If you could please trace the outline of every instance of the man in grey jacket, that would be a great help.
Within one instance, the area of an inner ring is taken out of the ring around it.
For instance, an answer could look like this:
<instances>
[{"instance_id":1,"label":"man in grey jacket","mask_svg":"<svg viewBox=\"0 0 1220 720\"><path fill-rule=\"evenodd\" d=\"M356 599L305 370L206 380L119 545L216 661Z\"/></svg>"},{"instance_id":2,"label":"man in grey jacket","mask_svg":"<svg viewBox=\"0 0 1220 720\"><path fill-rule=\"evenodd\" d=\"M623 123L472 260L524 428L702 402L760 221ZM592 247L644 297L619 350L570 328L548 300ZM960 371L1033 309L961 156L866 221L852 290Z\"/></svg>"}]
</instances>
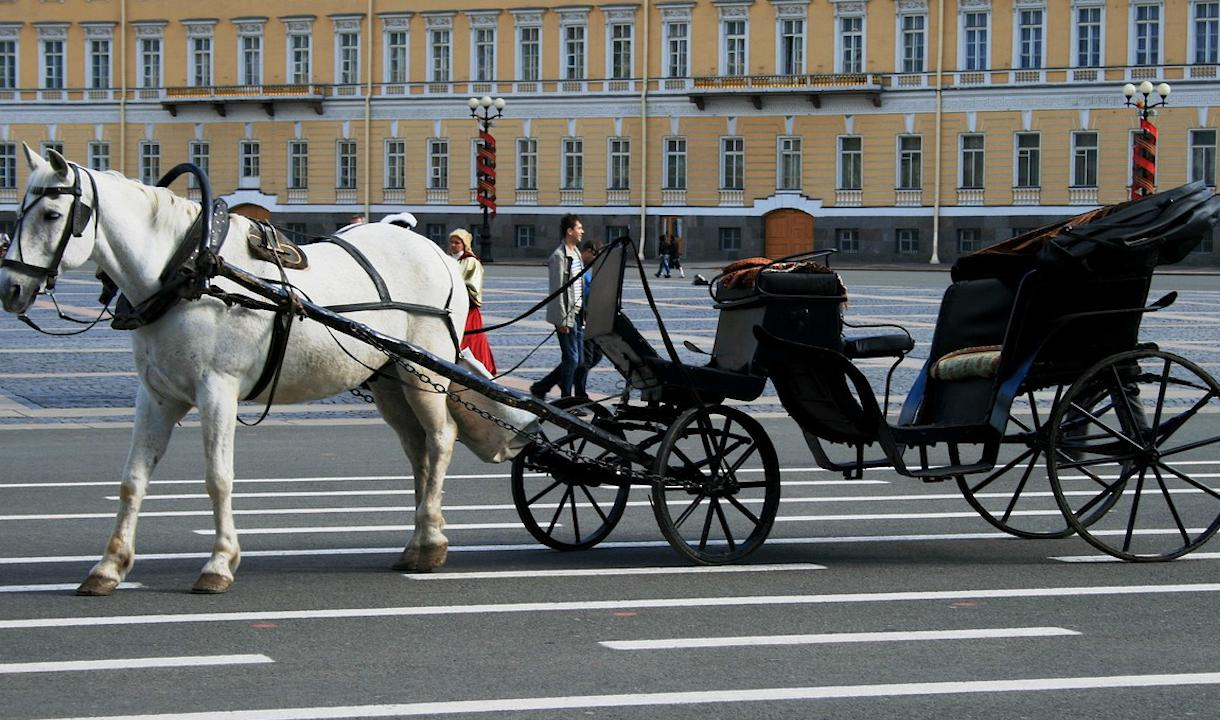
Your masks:
<instances>
[{"instance_id":1,"label":"man in grey jacket","mask_svg":"<svg viewBox=\"0 0 1220 720\"><path fill-rule=\"evenodd\" d=\"M530 392L541 399L553 387L558 385L562 398L572 395L574 374L582 359L583 347L583 289L580 280L567 285L566 290L550 302L547 307L547 321L555 326L561 352L561 360L558 366L537 382L531 385ZM549 277L549 291L553 293L584 271L578 247L583 235L583 223L576 214L567 214L562 217L560 227L562 241L548 259Z\"/></svg>"}]
</instances>

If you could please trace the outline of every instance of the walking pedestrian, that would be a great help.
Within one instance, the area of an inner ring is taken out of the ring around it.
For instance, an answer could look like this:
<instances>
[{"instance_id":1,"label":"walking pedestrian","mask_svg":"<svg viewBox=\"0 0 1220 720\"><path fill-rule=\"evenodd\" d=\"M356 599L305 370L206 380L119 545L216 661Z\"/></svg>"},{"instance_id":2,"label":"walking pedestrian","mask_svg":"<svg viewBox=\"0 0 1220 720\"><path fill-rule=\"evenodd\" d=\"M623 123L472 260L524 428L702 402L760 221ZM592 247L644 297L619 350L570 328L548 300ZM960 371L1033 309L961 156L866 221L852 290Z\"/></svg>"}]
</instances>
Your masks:
<instances>
[{"instance_id":1,"label":"walking pedestrian","mask_svg":"<svg viewBox=\"0 0 1220 720\"><path fill-rule=\"evenodd\" d=\"M449 247L450 253L460 266L469 300L469 308L460 349L469 349L471 353L492 374L496 374L496 366L490 345L484 333L470 333L483 327L483 320L481 312L484 268L472 249L472 234L467 230L460 228L452 231L449 236Z\"/></svg>"},{"instance_id":2,"label":"walking pedestrian","mask_svg":"<svg viewBox=\"0 0 1220 720\"><path fill-rule=\"evenodd\" d=\"M560 219L561 242L548 259L549 279L549 292L554 293L566 284L566 288L547 305L547 319L555 328L561 352L561 362L544 377L530 386L530 394L542 399L552 387L558 386L562 397L571 396L575 372L581 361L583 352L583 333L580 314L583 301L583 288L581 282L568 282L582 274L583 266L578 248L583 235L583 224L578 215L566 214Z\"/></svg>"},{"instance_id":3,"label":"walking pedestrian","mask_svg":"<svg viewBox=\"0 0 1220 720\"><path fill-rule=\"evenodd\" d=\"M658 254L659 266L655 277L670 277L670 255L672 247L668 236L663 234L659 236L658 249Z\"/></svg>"},{"instance_id":4,"label":"walking pedestrian","mask_svg":"<svg viewBox=\"0 0 1220 720\"><path fill-rule=\"evenodd\" d=\"M681 278L685 278L685 274L681 264L681 252L680 239L676 237L672 237L670 244L669 262L671 271L676 270Z\"/></svg>"},{"instance_id":5,"label":"walking pedestrian","mask_svg":"<svg viewBox=\"0 0 1220 720\"><path fill-rule=\"evenodd\" d=\"M587 386L588 372L599 363L603 357L600 347L594 340L583 339L582 359L574 374L573 393L576 397L588 399ZM592 264L603 245L592 240L583 240L580 244L581 259L585 269L582 276L582 286L583 298L588 298L592 276ZM583 329L583 308L581 323Z\"/></svg>"}]
</instances>

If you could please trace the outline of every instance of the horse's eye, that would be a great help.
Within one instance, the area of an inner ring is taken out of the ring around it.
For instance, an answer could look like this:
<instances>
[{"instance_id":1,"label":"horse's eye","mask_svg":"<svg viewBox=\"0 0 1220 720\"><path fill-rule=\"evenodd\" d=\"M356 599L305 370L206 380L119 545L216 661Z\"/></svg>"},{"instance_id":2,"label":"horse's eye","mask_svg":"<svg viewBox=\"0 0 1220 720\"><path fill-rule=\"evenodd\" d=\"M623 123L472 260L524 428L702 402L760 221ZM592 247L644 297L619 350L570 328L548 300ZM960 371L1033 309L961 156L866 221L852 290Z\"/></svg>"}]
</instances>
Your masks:
<instances>
[{"instance_id":1,"label":"horse's eye","mask_svg":"<svg viewBox=\"0 0 1220 720\"><path fill-rule=\"evenodd\" d=\"M44 219L49 222L53 222L61 218L63 216L60 212L53 210L48 210L44 215Z\"/></svg>"}]
</instances>

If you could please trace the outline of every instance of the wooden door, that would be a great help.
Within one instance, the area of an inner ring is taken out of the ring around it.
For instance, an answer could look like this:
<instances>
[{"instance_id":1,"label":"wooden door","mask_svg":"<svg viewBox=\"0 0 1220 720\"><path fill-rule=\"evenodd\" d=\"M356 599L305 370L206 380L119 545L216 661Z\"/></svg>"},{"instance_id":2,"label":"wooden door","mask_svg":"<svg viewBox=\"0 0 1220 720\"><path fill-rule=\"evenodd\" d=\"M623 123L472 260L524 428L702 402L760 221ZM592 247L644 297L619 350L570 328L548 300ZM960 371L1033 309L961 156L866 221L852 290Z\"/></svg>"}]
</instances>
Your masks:
<instances>
[{"instance_id":1,"label":"wooden door","mask_svg":"<svg viewBox=\"0 0 1220 720\"><path fill-rule=\"evenodd\" d=\"M814 218L803 211L792 209L781 209L769 213L764 217L765 227L765 256L774 259L793 254L812 251L814 247Z\"/></svg>"}]
</instances>

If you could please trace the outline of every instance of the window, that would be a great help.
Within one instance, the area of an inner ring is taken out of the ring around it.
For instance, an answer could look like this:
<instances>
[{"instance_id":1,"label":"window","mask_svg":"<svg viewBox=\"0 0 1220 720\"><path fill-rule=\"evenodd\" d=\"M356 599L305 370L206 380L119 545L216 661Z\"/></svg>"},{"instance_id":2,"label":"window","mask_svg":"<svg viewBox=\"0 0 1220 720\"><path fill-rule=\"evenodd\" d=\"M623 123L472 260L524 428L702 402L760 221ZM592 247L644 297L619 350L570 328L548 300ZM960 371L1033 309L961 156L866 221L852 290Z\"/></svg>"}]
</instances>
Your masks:
<instances>
[{"instance_id":1,"label":"window","mask_svg":"<svg viewBox=\"0 0 1220 720\"><path fill-rule=\"evenodd\" d=\"M802 181L802 138L789 136L777 138L777 190L800 190Z\"/></svg>"},{"instance_id":2,"label":"window","mask_svg":"<svg viewBox=\"0 0 1220 720\"><path fill-rule=\"evenodd\" d=\"M922 136L899 136L898 141L899 156L898 171L898 189L922 189Z\"/></svg>"},{"instance_id":3,"label":"window","mask_svg":"<svg viewBox=\"0 0 1220 720\"><path fill-rule=\"evenodd\" d=\"M1198 130L1191 130L1189 134L1190 150L1190 170L1189 177L1192 182L1201 180L1210 187L1216 187L1217 130L1213 129L1202 129Z\"/></svg>"},{"instance_id":4,"label":"window","mask_svg":"<svg viewBox=\"0 0 1220 720\"><path fill-rule=\"evenodd\" d=\"M1016 137L1016 187L1027 188L1035 188L1040 187L1040 135L1035 133L1018 133Z\"/></svg>"},{"instance_id":5,"label":"window","mask_svg":"<svg viewBox=\"0 0 1220 720\"><path fill-rule=\"evenodd\" d=\"M387 139L385 143L385 175L384 188L389 189L405 189L406 142L401 139Z\"/></svg>"},{"instance_id":6,"label":"window","mask_svg":"<svg viewBox=\"0 0 1220 720\"><path fill-rule=\"evenodd\" d=\"M139 166L141 182L147 185L155 185L161 176L160 165L160 148L159 143L148 141L139 143Z\"/></svg>"},{"instance_id":7,"label":"window","mask_svg":"<svg viewBox=\"0 0 1220 720\"><path fill-rule=\"evenodd\" d=\"M89 88L94 89L108 89L111 85L111 40L107 38L96 38L88 40Z\"/></svg>"},{"instance_id":8,"label":"window","mask_svg":"<svg viewBox=\"0 0 1220 720\"><path fill-rule=\"evenodd\" d=\"M359 33L345 31L336 33L336 83L341 84L358 84L360 80L360 60Z\"/></svg>"},{"instance_id":9,"label":"window","mask_svg":"<svg viewBox=\"0 0 1220 720\"><path fill-rule=\"evenodd\" d=\"M605 229L606 242L613 242L616 240L629 236L629 227L622 225L607 225Z\"/></svg>"},{"instance_id":10,"label":"window","mask_svg":"<svg viewBox=\"0 0 1220 720\"><path fill-rule=\"evenodd\" d=\"M722 74L730 76L743 76L747 74L748 61L747 54L747 23L743 20L727 20L722 23L722 47L721 60L723 68Z\"/></svg>"},{"instance_id":11,"label":"window","mask_svg":"<svg viewBox=\"0 0 1220 720\"><path fill-rule=\"evenodd\" d=\"M517 189L538 190L538 141L534 138L518 138L517 143Z\"/></svg>"},{"instance_id":12,"label":"window","mask_svg":"<svg viewBox=\"0 0 1220 720\"><path fill-rule=\"evenodd\" d=\"M438 245L447 248L447 244L446 225L439 223L427 223L425 235L431 240Z\"/></svg>"},{"instance_id":13,"label":"window","mask_svg":"<svg viewBox=\"0 0 1220 720\"><path fill-rule=\"evenodd\" d=\"M94 141L89 144L89 167L94 170L105 172L111 168L110 151L110 143L103 141Z\"/></svg>"},{"instance_id":14,"label":"window","mask_svg":"<svg viewBox=\"0 0 1220 720\"><path fill-rule=\"evenodd\" d=\"M784 19L779 21L780 42L779 73L789 75L804 74L805 60L805 19Z\"/></svg>"},{"instance_id":15,"label":"window","mask_svg":"<svg viewBox=\"0 0 1220 720\"><path fill-rule=\"evenodd\" d=\"M260 174L260 151L259 142L252 140L242 140L239 144L239 187L257 187Z\"/></svg>"},{"instance_id":16,"label":"window","mask_svg":"<svg viewBox=\"0 0 1220 720\"><path fill-rule=\"evenodd\" d=\"M159 88L162 84L162 38L158 37L141 38L139 42L140 72L139 76L140 88Z\"/></svg>"},{"instance_id":17,"label":"window","mask_svg":"<svg viewBox=\"0 0 1220 720\"><path fill-rule=\"evenodd\" d=\"M295 242L302 243L307 239L307 227L305 223L294 222L284 223L283 228L288 237Z\"/></svg>"},{"instance_id":18,"label":"window","mask_svg":"<svg viewBox=\"0 0 1220 720\"><path fill-rule=\"evenodd\" d=\"M1072 132L1072 169L1071 186L1076 187L1098 187L1098 133L1093 131Z\"/></svg>"},{"instance_id":19,"label":"window","mask_svg":"<svg viewBox=\"0 0 1220 720\"><path fill-rule=\"evenodd\" d=\"M901 48L902 52L901 65L902 73L925 73L926 21L926 15L901 15L900 19L901 23Z\"/></svg>"},{"instance_id":20,"label":"window","mask_svg":"<svg viewBox=\"0 0 1220 720\"><path fill-rule=\"evenodd\" d=\"M288 188L293 189L308 189L309 166L308 143L303 140L294 140L289 142L288 161Z\"/></svg>"},{"instance_id":21,"label":"window","mask_svg":"<svg viewBox=\"0 0 1220 720\"><path fill-rule=\"evenodd\" d=\"M2 142L0 145L0 189L11 190L17 188L17 149L15 143L7 142Z\"/></svg>"},{"instance_id":22,"label":"window","mask_svg":"<svg viewBox=\"0 0 1220 720\"><path fill-rule=\"evenodd\" d=\"M1158 65L1160 61L1160 40L1161 30L1160 25L1161 5L1134 5L1132 9L1134 20L1134 40L1133 45L1134 55L1132 59L1133 65Z\"/></svg>"},{"instance_id":23,"label":"window","mask_svg":"<svg viewBox=\"0 0 1220 720\"><path fill-rule=\"evenodd\" d=\"M210 144L204 141L191 141L188 146L188 156L189 162L195 165L206 175L210 172ZM199 189L198 181L193 173L187 175L188 188Z\"/></svg>"},{"instance_id":24,"label":"window","mask_svg":"<svg viewBox=\"0 0 1220 720\"><path fill-rule=\"evenodd\" d=\"M835 231L835 249L840 252L849 253L858 253L860 248L859 239L859 231L855 229L842 228Z\"/></svg>"},{"instance_id":25,"label":"window","mask_svg":"<svg viewBox=\"0 0 1220 720\"><path fill-rule=\"evenodd\" d=\"M896 250L898 254L915 254L919 252L919 230L910 228L902 228L896 230Z\"/></svg>"},{"instance_id":26,"label":"window","mask_svg":"<svg viewBox=\"0 0 1220 720\"><path fill-rule=\"evenodd\" d=\"M976 228L963 228L957 230L957 250L959 254L970 253L979 249L980 245L981 231Z\"/></svg>"},{"instance_id":27,"label":"window","mask_svg":"<svg viewBox=\"0 0 1220 720\"><path fill-rule=\"evenodd\" d=\"M741 249L741 239L742 235L741 228L737 227L721 227L719 230L719 249L723 252L739 252Z\"/></svg>"},{"instance_id":28,"label":"window","mask_svg":"<svg viewBox=\"0 0 1220 720\"><path fill-rule=\"evenodd\" d=\"M212 37L208 36L195 36L190 38L190 85L197 87L210 86L212 82Z\"/></svg>"},{"instance_id":29,"label":"window","mask_svg":"<svg viewBox=\"0 0 1220 720\"><path fill-rule=\"evenodd\" d=\"M428 166L429 170L428 189L447 189L449 185L448 173L449 167L449 148L448 141L443 139L429 139L428 144Z\"/></svg>"},{"instance_id":30,"label":"window","mask_svg":"<svg viewBox=\"0 0 1220 720\"><path fill-rule=\"evenodd\" d=\"M1102 7L1082 7L1076 9L1076 42L1075 65L1079 67L1101 67Z\"/></svg>"},{"instance_id":31,"label":"window","mask_svg":"<svg viewBox=\"0 0 1220 720\"><path fill-rule=\"evenodd\" d=\"M586 75L585 65L586 55L585 26L574 24L563 25L563 80L584 80Z\"/></svg>"},{"instance_id":32,"label":"window","mask_svg":"<svg viewBox=\"0 0 1220 720\"><path fill-rule=\"evenodd\" d=\"M610 138L609 143L609 166L608 189L613 190L626 190L630 188L630 140L626 138Z\"/></svg>"},{"instance_id":33,"label":"window","mask_svg":"<svg viewBox=\"0 0 1220 720\"><path fill-rule=\"evenodd\" d=\"M566 190L583 190L583 141L578 138L564 138L562 142L562 188Z\"/></svg>"},{"instance_id":34,"label":"window","mask_svg":"<svg viewBox=\"0 0 1220 720\"><path fill-rule=\"evenodd\" d=\"M857 136L843 136L838 139L839 150L838 155L838 190L862 190L862 138Z\"/></svg>"},{"instance_id":35,"label":"window","mask_svg":"<svg viewBox=\"0 0 1220 720\"><path fill-rule=\"evenodd\" d=\"M967 12L962 15L962 25L964 69L969 71L986 70L989 66L989 14L985 12Z\"/></svg>"},{"instance_id":36,"label":"window","mask_svg":"<svg viewBox=\"0 0 1220 720\"><path fill-rule=\"evenodd\" d=\"M357 188L357 143L353 140L338 140L336 148L337 163L336 168L336 189L353 190Z\"/></svg>"},{"instance_id":37,"label":"window","mask_svg":"<svg viewBox=\"0 0 1220 720\"><path fill-rule=\"evenodd\" d=\"M522 81L533 82L540 80L541 76L541 51L540 28L533 26L519 28L519 39L518 43L519 57L519 65L518 76Z\"/></svg>"},{"instance_id":38,"label":"window","mask_svg":"<svg viewBox=\"0 0 1220 720\"><path fill-rule=\"evenodd\" d=\"M960 188L979 189L984 187L984 136L980 134L961 135L961 167Z\"/></svg>"},{"instance_id":39,"label":"window","mask_svg":"<svg viewBox=\"0 0 1220 720\"><path fill-rule=\"evenodd\" d=\"M311 83L312 63L312 36L307 33L294 33L289 36L289 75L293 84L307 84Z\"/></svg>"},{"instance_id":40,"label":"window","mask_svg":"<svg viewBox=\"0 0 1220 720\"><path fill-rule=\"evenodd\" d=\"M246 85L260 85L262 81L262 36L253 34L239 34L240 51L238 83Z\"/></svg>"},{"instance_id":41,"label":"window","mask_svg":"<svg viewBox=\"0 0 1220 720\"><path fill-rule=\"evenodd\" d=\"M689 22L670 22L665 25L666 41L666 57L665 61L666 77L673 78L685 77L689 75Z\"/></svg>"},{"instance_id":42,"label":"window","mask_svg":"<svg viewBox=\"0 0 1220 720\"><path fill-rule=\"evenodd\" d=\"M721 175L720 179L721 189L730 190L744 190L744 137L727 137L721 139Z\"/></svg>"},{"instance_id":43,"label":"window","mask_svg":"<svg viewBox=\"0 0 1220 720\"><path fill-rule=\"evenodd\" d=\"M46 89L63 89L65 80L64 72L65 68L65 44L63 40L55 39L45 39L41 42L42 46L43 62L42 67L43 77L42 87Z\"/></svg>"},{"instance_id":44,"label":"window","mask_svg":"<svg viewBox=\"0 0 1220 720\"><path fill-rule=\"evenodd\" d=\"M1019 10L1018 23L1018 48L1017 67L1021 69L1034 69L1043 67L1043 20L1044 12L1040 9Z\"/></svg>"},{"instance_id":45,"label":"window","mask_svg":"<svg viewBox=\"0 0 1220 720\"><path fill-rule=\"evenodd\" d=\"M1212 65L1220 63L1220 2L1195 2L1193 6L1193 24L1191 37L1193 44L1193 61L1197 64L1207 64Z\"/></svg>"},{"instance_id":46,"label":"window","mask_svg":"<svg viewBox=\"0 0 1220 720\"><path fill-rule=\"evenodd\" d=\"M0 89L17 89L17 41L9 39L0 39Z\"/></svg>"},{"instance_id":47,"label":"window","mask_svg":"<svg viewBox=\"0 0 1220 720\"><path fill-rule=\"evenodd\" d=\"M409 81L409 60L408 33L404 30L395 29L386 31L385 36L385 82L393 84L402 84Z\"/></svg>"},{"instance_id":48,"label":"window","mask_svg":"<svg viewBox=\"0 0 1220 720\"><path fill-rule=\"evenodd\" d=\"M521 249L532 248L535 246L536 238L535 226L531 225L516 225L514 231L515 247Z\"/></svg>"},{"instance_id":49,"label":"window","mask_svg":"<svg viewBox=\"0 0 1220 720\"><path fill-rule=\"evenodd\" d=\"M626 23L612 23L608 30L609 35L610 67L610 78L618 80L629 79L633 74L633 25Z\"/></svg>"},{"instance_id":50,"label":"window","mask_svg":"<svg viewBox=\"0 0 1220 720\"><path fill-rule=\"evenodd\" d=\"M669 137L664 140L665 155L664 160L664 189L677 190L685 190L687 186L687 141L685 137Z\"/></svg>"},{"instance_id":51,"label":"window","mask_svg":"<svg viewBox=\"0 0 1220 720\"><path fill-rule=\"evenodd\" d=\"M476 28L473 32L472 43L473 47L472 80L478 82L489 82L495 79L495 60L496 34L494 28Z\"/></svg>"},{"instance_id":52,"label":"window","mask_svg":"<svg viewBox=\"0 0 1220 720\"><path fill-rule=\"evenodd\" d=\"M451 56L451 32L447 29L434 29L430 31L429 48L431 57L430 68L430 82L450 82Z\"/></svg>"},{"instance_id":53,"label":"window","mask_svg":"<svg viewBox=\"0 0 1220 720\"><path fill-rule=\"evenodd\" d=\"M840 47L838 72L845 73L863 73L864 43L864 18L859 16L839 17L839 41Z\"/></svg>"},{"instance_id":54,"label":"window","mask_svg":"<svg viewBox=\"0 0 1220 720\"><path fill-rule=\"evenodd\" d=\"M60 141L45 141L40 144L40 154L43 158L47 156L48 151L53 150L61 155L64 155L64 144Z\"/></svg>"}]
</instances>

